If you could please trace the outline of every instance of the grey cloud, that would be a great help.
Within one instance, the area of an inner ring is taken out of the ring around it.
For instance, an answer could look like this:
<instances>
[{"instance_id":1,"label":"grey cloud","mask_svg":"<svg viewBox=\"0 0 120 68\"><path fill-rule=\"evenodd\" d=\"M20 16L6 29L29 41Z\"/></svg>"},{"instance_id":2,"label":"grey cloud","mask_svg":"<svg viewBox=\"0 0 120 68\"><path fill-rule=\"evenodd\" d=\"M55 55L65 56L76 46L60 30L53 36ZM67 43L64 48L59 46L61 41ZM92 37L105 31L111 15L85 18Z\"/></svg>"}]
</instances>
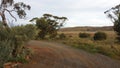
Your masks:
<instances>
[{"instance_id":1,"label":"grey cloud","mask_svg":"<svg viewBox=\"0 0 120 68\"><path fill-rule=\"evenodd\" d=\"M110 22L103 13L106 10L119 3L120 3L120 1L118 0L15 0L18 1L22 1L26 3L31 5L32 9L29 13L28 18L29 19L30 19L37 16L39 17L43 15L42 14L46 13L50 13L54 15L63 16L65 16L69 18L69 20L67 24L65 25L67 26L77 26L75 25L81 26L82 24L82 26L86 25L84 26L89 25L87 26L91 25L95 25L99 26L100 24L100 26L103 25L113 25ZM95 21L100 21L98 22ZM74 21L74 25L73 24ZM100 23L101 21L101 24Z\"/></svg>"}]
</instances>

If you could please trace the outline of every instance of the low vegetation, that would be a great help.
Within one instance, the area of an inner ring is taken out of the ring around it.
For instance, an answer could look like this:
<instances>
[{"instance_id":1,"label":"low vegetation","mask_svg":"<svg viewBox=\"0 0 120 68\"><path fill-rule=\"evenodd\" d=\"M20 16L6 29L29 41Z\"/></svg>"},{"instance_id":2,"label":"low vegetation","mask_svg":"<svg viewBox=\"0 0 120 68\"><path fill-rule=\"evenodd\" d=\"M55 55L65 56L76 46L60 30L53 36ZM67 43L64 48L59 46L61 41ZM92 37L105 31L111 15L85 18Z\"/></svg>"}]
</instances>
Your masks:
<instances>
[{"instance_id":1,"label":"low vegetation","mask_svg":"<svg viewBox=\"0 0 120 68\"><path fill-rule=\"evenodd\" d=\"M19 62L23 63L27 62L26 57L27 56L31 55L30 54L30 53L29 49L24 46L24 42L25 43L30 40L35 38L36 34L37 34L36 27L33 25L27 25L25 26L18 26L10 28L8 28L6 29L1 27L0 30L0 68L2 67L4 63L11 62Z\"/></svg>"},{"instance_id":2,"label":"low vegetation","mask_svg":"<svg viewBox=\"0 0 120 68\"><path fill-rule=\"evenodd\" d=\"M82 38L86 38L90 37L90 34L86 33L79 33L79 37Z\"/></svg>"},{"instance_id":3,"label":"low vegetation","mask_svg":"<svg viewBox=\"0 0 120 68\"><path fill-rule=\"evenodd\" d=\"M119 44L117 44L115 39L116 35L115 35L114 31L110 31L96 32L88 32L86 33L91 35L91 36L87 38L79 38L79 31L75 32L62 32L68 37L66 39L58 40L58 42L61 42L68 45L69 46L79 49L81 49L91 53L99 53L110 57L115 59L119 59L120 61L120 48ZM99 37L97 39L101 38L100 39L100 40L95 41L94 38L94 36L97 32ZM71 37L69 37L70 34ZM62 33L61 31L60 33ZM107 35L107 39L106 37Z\"/></svg>"},{"instance_id":4,"label":"low vegetation","mask_svg":"<svg viewBox=\"0 0 120 68\"><path fill-rule=\"evenodd\" d=\"M14 0L2 0L0 4L0 15L1 19L0 24L0 68L2 68L4 63L11 62L18 62L23 63L27 62L26 57L30 55L30 50L26 47L23 45L30 40L37 39L51 39L57 41L57 40L72 47L84 50L88 52L95 53L99 53L108 56L112 58L119 59L120 61L120 44L116 43L116 41L115 36L117 39L119 43L120 41L120 5L118 5L105 12L112 21L113 21L114 25L114 31L116 32L117 36L115 34L111 34L113 31L110 32L111 28L107 27L106 29L110 31L109 32L108 34L107 31L101 32L95 32L100 30L98 29L95 27L91 29L87 28L89 27L84 27L88 29L83 29L83 27L82 26L82 31L86 30L85 31L87 32L79 32L79 30L78 28L76 33L72 32L69 34L70 32L62 32L59 34L58 35L58 30L62 27L67 19L66 17L60 17L49 14L44 14L42 17L38 18L37 17L30 20L30 22L36 21L34 22L36 23L35 25L29 24L29 25L10 27L10 26L7 21L6 15L10 14L10 15L16 22L16 18L12 14L12 12L15 13L22 19L26 17L26 14L25 9L30 10L30 5L27 5L22 2L14 3ZM8 14L4 13L7 12L8 12ZM104 28L101 30L104 30L105 26ZM71 31L71 29L69 30ZM14 11L16 12L13 12ZM113 12L110 12L111 11Z\"/></svg>"},{"instance_id":5,"label":"low vegetation","mask_svg":"<svg viewBox=\"0 0 120 68\"><path fill-rule=\"evenodd\" d=\"M66 37L67 36L63 33L62 33L60 34L59 35L59 39L65 39Z\"/></svg>"},{"instance_id":6,"label":"low vegetation","mask_svg":"<svg viewBox=\"0 0 120 68\"><path fill-rule=\"evenodd\" d=\"M93 40L106 40L107 38L107 37L106 33L102 32L97 32L95 33L93 38L95 39Z\"/></svg>"}]
</instances>

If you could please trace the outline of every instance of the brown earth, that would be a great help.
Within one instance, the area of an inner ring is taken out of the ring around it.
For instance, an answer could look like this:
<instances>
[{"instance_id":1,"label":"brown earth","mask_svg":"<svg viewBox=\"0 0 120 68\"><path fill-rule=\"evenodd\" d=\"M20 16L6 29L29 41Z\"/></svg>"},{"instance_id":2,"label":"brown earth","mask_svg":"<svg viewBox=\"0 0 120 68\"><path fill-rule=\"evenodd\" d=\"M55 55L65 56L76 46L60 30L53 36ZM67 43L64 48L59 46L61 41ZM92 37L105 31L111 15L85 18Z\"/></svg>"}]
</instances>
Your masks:
<instances>
[{"instance_id":1,"label":"brown earth","mask_svg":"<svg viewBox=\"0 0 120 68\"><path fill-rule=\"evenodd\" d=\"M30 41L27 46L33 50L34 52L33 56L29 58L31 59L29 63L27 64L23 64L18 67L21 68L120 68L120 61L114 60L108 57L104 56L100 54L91 54L84 51L75 49L70 47L63 44L51 42L39 41Z\"/></svg>"}]
</instances>

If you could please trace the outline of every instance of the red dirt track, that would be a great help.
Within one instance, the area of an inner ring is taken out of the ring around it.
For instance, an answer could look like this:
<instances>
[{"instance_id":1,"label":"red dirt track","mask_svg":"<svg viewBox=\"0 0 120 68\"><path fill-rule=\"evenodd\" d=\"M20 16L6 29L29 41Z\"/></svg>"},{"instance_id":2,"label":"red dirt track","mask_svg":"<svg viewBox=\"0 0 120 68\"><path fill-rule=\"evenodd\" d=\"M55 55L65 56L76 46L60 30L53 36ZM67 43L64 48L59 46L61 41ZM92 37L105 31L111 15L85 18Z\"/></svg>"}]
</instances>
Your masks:
<instances>
[{"instance_id":1,"label":"red dirt track","mask_svg":"<svg viewBox=\"0 0 120 68\"><path fill-rule=\"evenodd\" d=\"M30 58L30 60L31 58L30 63L26 64L23 64L18 67L20 68L120 68L120 61L114 60L108 57L98 54L91 54L84 51L75 49L70 47L63 44L50 42L41 41L37 41L33 40L34 41L30 41L27 46L33 50L34 51L34 55Z\"/></svg>"}]
</instances>

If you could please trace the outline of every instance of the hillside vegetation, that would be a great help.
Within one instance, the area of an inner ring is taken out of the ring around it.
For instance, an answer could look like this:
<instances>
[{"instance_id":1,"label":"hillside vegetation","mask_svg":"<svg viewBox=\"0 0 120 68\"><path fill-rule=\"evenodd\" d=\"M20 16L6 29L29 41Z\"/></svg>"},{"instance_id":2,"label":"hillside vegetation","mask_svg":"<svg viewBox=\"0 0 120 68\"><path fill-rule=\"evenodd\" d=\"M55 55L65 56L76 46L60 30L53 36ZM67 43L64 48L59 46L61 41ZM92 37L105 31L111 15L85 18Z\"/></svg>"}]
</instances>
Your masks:
<instances>
[{"instance_id":1,"label":"hillside vegetation","mask_svg":"<svg viewBox=\"0 0 120 68\"><path fill-rule=\"evenodd\" d=\"M100 27L91 27L87 26L89 27L73 27L63 28L59 30L63 32L64 30L64 32L69 31L112 31L113 30L112 26L108 26Z\"/></svg>"},{"instance_id":2,"label":"hillside vegetation","mask_svg":"<svg viewBox=\"0 0 120 68\"><path fill-rule=\"evenodd\" d=\"M91 53L99 53L110 57L115 59L119 59L120 61L120 48L119 44L115 41L117 41L115 37L116 37L116 35L112 28L113 27L74 27L72 28L64 28L59 31L59 34L61 34L61 33L65 35L66 37L67 38L60 40L59 38L58 42L61 42L68 45L69 46L71 46L75 48L84 50ZM101 37L102 36L104 37L106 37L101 40L94 40L94 36L96 32L97 34L97 32L101 32L105 35L107 36L105 36L101 35L100 34L100 39ZM85 38L79 36L79 34L87 34L91 36L89 36L83 37ZM89 28L89 32L88 30Z\"/></svg>"}]
</instances>

